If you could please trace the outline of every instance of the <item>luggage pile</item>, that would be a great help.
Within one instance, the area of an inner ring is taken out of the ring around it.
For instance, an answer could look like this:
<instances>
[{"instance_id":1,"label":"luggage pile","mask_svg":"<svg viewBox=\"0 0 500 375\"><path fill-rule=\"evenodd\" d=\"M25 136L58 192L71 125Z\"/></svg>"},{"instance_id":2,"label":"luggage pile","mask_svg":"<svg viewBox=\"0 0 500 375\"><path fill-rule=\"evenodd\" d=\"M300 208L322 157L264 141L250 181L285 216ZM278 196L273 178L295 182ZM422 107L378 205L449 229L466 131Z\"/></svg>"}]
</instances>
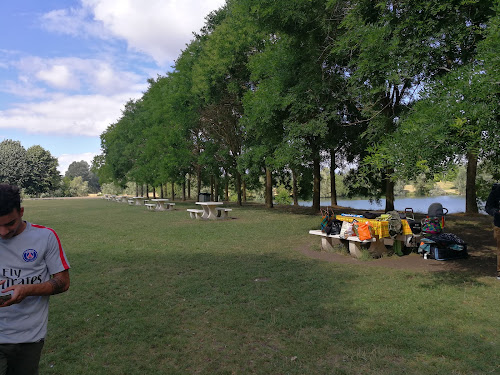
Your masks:
<instances>
[{"instance_id":1,"label":"luggage pile","mask_svg":"<svg viewBox=\"0 0 500 375\"><path fill-rule=\"evenodd\" d=\"M446 260L468 258L467 245L461 238L454 234L450 233L444 233L445 219L448 210L439 203L434 203L429 206L427 217L421 221L421 232L422 236L418 249L418 253L422 254L425 259Z\"/></svg>"}]
</instances>

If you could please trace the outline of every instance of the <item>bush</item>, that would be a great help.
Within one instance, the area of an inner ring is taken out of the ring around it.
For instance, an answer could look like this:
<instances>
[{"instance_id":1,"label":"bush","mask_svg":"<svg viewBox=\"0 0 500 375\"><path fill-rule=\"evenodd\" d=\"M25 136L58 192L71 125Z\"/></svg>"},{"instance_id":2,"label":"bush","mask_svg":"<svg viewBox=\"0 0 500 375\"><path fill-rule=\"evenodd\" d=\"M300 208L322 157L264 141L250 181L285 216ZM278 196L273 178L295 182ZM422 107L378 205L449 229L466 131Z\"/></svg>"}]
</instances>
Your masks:
<instances>
[{"instance_id":1,"label":"bush","mask_svg":"<svg viewBox=\"0 0 500 375\"><path fill-rule=\"evenodd\" d=\"M277 189L277 194L275 197L275 202L278 204L289 205L292 203L292 199L290 195L290 192L282 185L280 185Z\"/></svg>"}]
</instances>

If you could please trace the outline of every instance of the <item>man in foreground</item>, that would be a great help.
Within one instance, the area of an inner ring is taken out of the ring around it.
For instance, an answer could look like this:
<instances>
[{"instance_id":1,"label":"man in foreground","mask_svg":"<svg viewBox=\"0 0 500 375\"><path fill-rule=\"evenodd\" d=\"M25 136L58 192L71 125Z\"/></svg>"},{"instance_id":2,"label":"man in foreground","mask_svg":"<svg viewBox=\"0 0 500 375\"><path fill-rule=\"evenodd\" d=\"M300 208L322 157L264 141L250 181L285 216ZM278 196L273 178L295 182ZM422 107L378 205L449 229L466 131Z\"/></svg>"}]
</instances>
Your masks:
<instances>
[{"instance_id":1,"label":"man in foreground","mask_svg":"<svg viewBox=\"0 0 500 375\"><path fill-rule=\"evenodd\" d=\"M39 361L47 330L49 302L49 296L67 291L70 284L69 264L56 232L49 228L29 223L22 220L24 209L21 205L19 188L11 185L0 184L0 375L33 375L38 374Z\"/></svg>"}]
</instances>

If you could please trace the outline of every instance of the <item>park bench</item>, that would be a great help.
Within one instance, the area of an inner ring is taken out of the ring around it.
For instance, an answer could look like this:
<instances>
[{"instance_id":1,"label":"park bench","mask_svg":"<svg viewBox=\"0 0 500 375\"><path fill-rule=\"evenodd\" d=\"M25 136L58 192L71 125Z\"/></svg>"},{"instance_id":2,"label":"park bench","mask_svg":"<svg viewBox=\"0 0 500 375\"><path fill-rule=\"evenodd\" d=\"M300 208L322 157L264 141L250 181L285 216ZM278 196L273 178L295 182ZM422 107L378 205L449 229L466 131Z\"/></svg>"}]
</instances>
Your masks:
<instances>
[{"instance_id":1,"label":"park bench","mask_svg":"<svg viewBox=\"0 0 500 375\"><path fill-rule=\"evenodd\" d=\"M333 249L335 245L341 245L348 249L349 253L354 257L359 258L362 256L362 250L365 249L376 256L380 256L387 251L385 246L383 240L375 238L368 240L361 240L355 236L348 237L345 239L341 238L340 235L328 235L320 230L310 230L308 234L321 236L321 249L327 251Z\"/></svg>"},{"instance_id":2,"label":"park bench","mask_svg":"<svg viewBox=\"0 0 500 375\"><path fill-rule=\"evenodd\" d=\"M197 218L195 219L200 219L204 212L204 210L194 209L187 209L187 212L189 212L190 216L192 219Z\"/></svg>"},{"instance_id":3,"label":"park bench","mask_svg":"<svg viewBox=\"0 0 500 375\"><path fill-rule=\"evenodd\" d=\"M135 205L135 200L133 199L128 199L128 204L131 205Z\"/></svg>"},{"instance_id":4,"label":"park bench","mask_svg":"<svg viewBox=\"0 0 500 375\"><path fill-rule=\"evenodd\" d=\"M147 210L151 210L154 211L156 207L156 204L145 204L145 206L149 209Z\"/></svg>"},{"instance_id":5,"label":"park bench","mask_svg":"<svg viewBox=\"0 0 500 375\"><path fill-rule=\"evenodd\" d=\"M217 207L217 217L224 219L230 218L229 217L228 213L232 211L232 209L220 207Z\"/></svg>"}]
</instances>

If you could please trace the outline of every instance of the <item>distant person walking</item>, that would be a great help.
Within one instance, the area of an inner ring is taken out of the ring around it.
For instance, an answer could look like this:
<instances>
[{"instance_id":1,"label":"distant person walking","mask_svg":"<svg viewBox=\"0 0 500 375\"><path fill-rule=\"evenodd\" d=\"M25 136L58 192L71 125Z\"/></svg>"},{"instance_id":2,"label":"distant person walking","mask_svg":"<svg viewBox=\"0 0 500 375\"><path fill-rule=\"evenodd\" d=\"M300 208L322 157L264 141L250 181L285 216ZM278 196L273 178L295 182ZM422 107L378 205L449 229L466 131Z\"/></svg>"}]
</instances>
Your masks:
<instances>
[{"instance_id":1,"label":"distant person walking","mask_svg":"<svg viewBox=\"0 0 500 375\"><path fill-rule=\"evenodd\" d=\"M492 187L491 191L487 200L485 208L486 212L494 218L494 236L497 242L497 279L500 279L500 184L494 183Z\"/></svg>"},{"instance_id":2,"label":"distant person walking","mask_svg":"<svg viewBox=\"0 0 500 375\"><path fill-rule=\"evenodd\" d=\"M21 205L20 192L16 186L0 184L0 351L0 375L37 375L41 353L47 331L49 296L66 291L70 286L69 264L56 232L51 229L22 220L24 209Z\"/></svg>"}]
</instances>

